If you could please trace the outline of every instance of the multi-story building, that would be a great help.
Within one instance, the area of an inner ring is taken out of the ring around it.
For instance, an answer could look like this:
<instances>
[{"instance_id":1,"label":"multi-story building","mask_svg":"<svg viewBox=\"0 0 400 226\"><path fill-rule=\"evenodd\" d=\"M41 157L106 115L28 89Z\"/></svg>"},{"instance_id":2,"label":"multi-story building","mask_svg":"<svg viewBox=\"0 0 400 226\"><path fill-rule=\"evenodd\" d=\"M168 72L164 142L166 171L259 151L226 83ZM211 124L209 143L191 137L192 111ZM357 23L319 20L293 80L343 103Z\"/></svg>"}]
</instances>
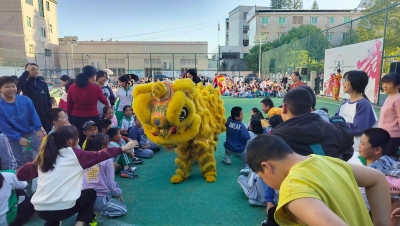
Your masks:
<instances>
[{"instance_id":1,"label":"multi-story building","mask_svg":"<svg viewBox=\"0 0 400 226\"><path fill-rule=\"evenodd\" d=\"M0 0L0 19L1 23L0 30L0 67L2 67L2 71L10 71L10 74L15 74L19 75L23 67L28 62L36 62L42 70L41 75L48 78L54 73L53 69L59 67L58 55L53 53L58 53L58 34L57 11L56 9L57 1L53 0Z\"/></svg>"},{"instance_id":2,"label":"multi-story building","mask_svg":"<svg viewBox=\"0 0 400 226\"><path fill-rule=\"evenodd\" d=\"M355 10L294 10L272 9L267 9L256 7L249 11L249 15L247 19L249 23L249 45L250 47L258 43L260 41L255 39L256 36L265 36L265 41L273 41L282 37L290 30L303 24L309 24L314 25L323 30L329 29L326 36L328 41L335 45L340 43L344 40L351 25L349 22L361 16L362 12ZM356 23L353 23L352 27L356 27Z\"/></svg>"},{"instance_id":3,"label":"multi-story building","mask_svg":"<svg viewBox=\"0 0 400 226\"><path fill-rule=\"evenodd\" d=\"M148 77L157 74L163 74L176 77L189 68L196 68L199 72L208 70L208 42L172 42L128 41L103 40L101 41L78 41L76 36L76 41L72 42L64 38L59 38L60 50L60 57L62 73L74 76L80 73L83 66L88 65L92 65L99 69L110 69L117 76L127 73L134 73L140 76L144 76Z\"/></svg>"}]
</instances>

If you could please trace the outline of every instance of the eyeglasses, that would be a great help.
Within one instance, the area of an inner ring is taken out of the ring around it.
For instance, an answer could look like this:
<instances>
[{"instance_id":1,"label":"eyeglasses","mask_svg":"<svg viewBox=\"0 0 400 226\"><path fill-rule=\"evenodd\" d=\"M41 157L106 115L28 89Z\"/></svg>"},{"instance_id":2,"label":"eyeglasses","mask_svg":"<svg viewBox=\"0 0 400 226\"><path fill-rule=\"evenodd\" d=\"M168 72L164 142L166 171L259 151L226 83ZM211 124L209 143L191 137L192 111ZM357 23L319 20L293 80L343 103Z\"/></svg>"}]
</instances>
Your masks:
<instances>
[{"instance_id":1,"label":"eyeglasses","mask_svg":"<svg viewBox=\"0 0 400 226\"><path fill-rule=\"evenodd\" d=\"M63 118L59 118L58 120L68 120L68 115L67 115Z\"/></svg>"}]
</instances>

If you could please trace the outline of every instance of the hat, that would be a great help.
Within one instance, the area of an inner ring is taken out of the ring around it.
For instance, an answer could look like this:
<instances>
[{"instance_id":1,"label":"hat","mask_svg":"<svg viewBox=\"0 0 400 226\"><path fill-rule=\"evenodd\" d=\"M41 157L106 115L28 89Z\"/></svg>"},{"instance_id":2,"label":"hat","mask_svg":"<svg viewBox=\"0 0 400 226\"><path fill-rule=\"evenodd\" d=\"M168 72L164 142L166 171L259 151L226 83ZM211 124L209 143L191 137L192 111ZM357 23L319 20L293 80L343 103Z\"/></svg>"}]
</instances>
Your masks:
<instances>
[{"instance_id":1,"label":"hat","mask_svg":"<svg viewBox=\"0 0 400 226\"><path fill-rule=\"evenodd\" d=\"M84 67L83 68L82 70L84 74L88 77L90 77L96 74L97 73L97 69L94 67L90 65L88 65Z\"/></svg>"},{"instance_id":2,"label":"hat","mask_svg":"<svg viewBox=\"0 0 400 226\"><path fill-rule=\"evenodd\" d=\"M84 131L88 130L91 126L96 125L97 127L97 125L94 121L90 120L88 121L86 121L83 125L82 127Z\"/></svg>"}]
</instances>

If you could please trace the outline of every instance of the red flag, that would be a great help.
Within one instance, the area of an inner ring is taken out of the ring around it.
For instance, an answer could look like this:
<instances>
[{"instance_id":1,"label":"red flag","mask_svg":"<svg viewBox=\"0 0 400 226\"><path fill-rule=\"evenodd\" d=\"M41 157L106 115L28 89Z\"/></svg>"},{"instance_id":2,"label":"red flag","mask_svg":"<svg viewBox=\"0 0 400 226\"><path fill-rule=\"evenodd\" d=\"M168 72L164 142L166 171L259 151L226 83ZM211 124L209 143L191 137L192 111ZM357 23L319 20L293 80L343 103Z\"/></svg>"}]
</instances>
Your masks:
<instances>
[{"instance_id":1,"label":"red flag","mask_svg":"<svg viewBox=\"0 0 400 226\"><path fill-rule=\"evenodd\" d=\"M220 24L218 22L218 31L220 31Z\"/></svg>"}]
</instances>

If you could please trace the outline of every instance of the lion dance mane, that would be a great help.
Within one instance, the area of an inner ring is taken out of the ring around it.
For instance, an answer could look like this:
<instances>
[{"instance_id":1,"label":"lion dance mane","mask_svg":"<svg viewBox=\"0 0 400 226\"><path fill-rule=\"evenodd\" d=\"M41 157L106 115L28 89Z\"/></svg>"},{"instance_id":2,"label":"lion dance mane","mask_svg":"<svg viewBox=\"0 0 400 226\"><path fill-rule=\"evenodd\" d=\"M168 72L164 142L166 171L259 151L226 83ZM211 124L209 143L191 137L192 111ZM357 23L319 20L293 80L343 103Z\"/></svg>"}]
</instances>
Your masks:
<instances>
[{"instance_id":1,"label":"lion dance mane","mask_svg":"<svg viewBox=\"0 0 400 226\"><path fill-rule=\"evenodd\" d=\"M226 130L225 126L226 120L224 116L225 112L219 90L214 88L210 85L204 87L200 82L197 86L189 79L181 79L174 82L159 82L140 85L135 86L133 93L134 100L133 107L136 115L143 125L145 133L151 141L163 146L167 149L172 149L178 154L175 163L179 166L170 180L171 183L179 183L185 180L190 176L192 163L197 160L203 176L207 182L212 182L216 181L216 163L214 155L218 141L218 135Z\"/></svg>"}]
</instances>

